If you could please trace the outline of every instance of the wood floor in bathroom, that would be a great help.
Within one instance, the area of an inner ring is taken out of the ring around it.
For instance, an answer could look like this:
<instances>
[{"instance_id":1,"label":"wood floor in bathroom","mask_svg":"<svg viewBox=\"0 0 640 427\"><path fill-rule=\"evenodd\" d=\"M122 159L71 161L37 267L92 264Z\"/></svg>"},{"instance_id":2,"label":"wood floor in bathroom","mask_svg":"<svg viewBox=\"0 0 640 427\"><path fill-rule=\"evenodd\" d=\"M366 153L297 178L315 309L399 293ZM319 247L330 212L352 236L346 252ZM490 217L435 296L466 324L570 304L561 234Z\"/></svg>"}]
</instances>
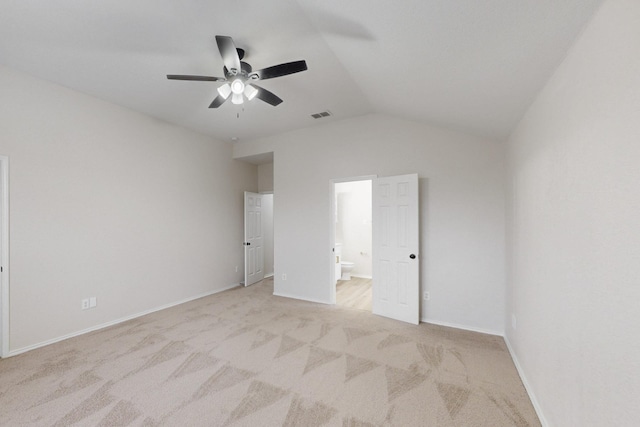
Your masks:
<instances>
[{"instance_id":1,"label":"wood floor in bathroom","mask_svg":"<svg viewBox=\"0 0 640 427\"><path fill-rule=\"evenodd\" d=\"M372 310L372 290L371 292L372 279L353 277L351 280L338 280L336 287L336 301L337 305L358 309L370 311Z\"/></svg>"}]
</instances>

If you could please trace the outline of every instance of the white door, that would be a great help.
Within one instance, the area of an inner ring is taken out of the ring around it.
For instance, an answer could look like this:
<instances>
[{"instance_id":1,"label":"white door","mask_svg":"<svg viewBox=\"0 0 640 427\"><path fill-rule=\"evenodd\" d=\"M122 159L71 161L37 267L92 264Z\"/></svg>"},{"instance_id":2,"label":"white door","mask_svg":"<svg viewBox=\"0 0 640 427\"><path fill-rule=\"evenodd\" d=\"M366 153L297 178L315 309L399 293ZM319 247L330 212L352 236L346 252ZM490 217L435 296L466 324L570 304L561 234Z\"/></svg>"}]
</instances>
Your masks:
<instances>
[{"instance_id":1,"label":"white door","mask_svg":"<svg viewBox=\"0 0 640 427\"><path fill-rule=\"evenodd\" d=\"M415 324L419 324L419 252L418 183L417 173L408 175L378 178L373 181L373 292L372 310L375 314Z\"/></svg>"},{"instance_id":2,"label":"white door","mask_svg":"<svg viewBox=\"0 0 640 427\"><path fill-rule=\"evenodd\" d=\"M262 196L256 193L244 192L244 239L245 254L244 285L249 286L263 279L264 277L264 257L262 215Z\"/></svg>"}]
</instances>

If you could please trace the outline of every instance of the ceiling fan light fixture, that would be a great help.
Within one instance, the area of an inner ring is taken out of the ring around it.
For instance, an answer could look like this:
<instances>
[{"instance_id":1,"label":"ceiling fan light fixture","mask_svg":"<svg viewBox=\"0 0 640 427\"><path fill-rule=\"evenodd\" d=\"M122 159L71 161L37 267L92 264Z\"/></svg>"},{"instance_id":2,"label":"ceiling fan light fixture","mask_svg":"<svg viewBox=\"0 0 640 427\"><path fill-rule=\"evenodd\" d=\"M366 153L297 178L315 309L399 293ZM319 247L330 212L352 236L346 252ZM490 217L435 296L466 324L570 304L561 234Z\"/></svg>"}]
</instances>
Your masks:
<instances>
[{"instance_id":1,"label":"ceiling fan light fixture","mask_svg":"<svg viewBox=\"0 0 640 427\"><path fill-rule=\"evenodd\" d=\"M244 93L247 98L249 101L253 99L258 94L258 90L254 87L250 85L246 85L245 88Z\"/></svg>"},{"instance_id":2,"label":"ceiling fan light fixture","mask_svg":"<svg viewBox=\"0 0 640 427\"><path fill-rule=\"evenodd\" d=\"M234 94L239 95L243 93L245 89L245 85L242 80L238 78L234 80L231 84L231 90Z\"/></svg>"},{"instance_id":3,"label":"ceiling fan light fixture","mask_svg":"<svg viewBox=\"0 0 640 427\"><path fill-rule=\"evenodd\" d=\"M231 87L228 83L226 83L216 89L218 92L220 96L221 96L226 100L232 92Z\"/></svg>"},{"instance_id":4,"label":"ceiling fan light fixture","mask_svg":"<svg viewBox=\"0 0 640 427\"><path fill-rule=\"evenodd\" d=\"M242 104L243 104L243 98L242 93L238 94L237 93L233 93L232 96L232 103L237 105Z\"/></svg>"}]
</instances>

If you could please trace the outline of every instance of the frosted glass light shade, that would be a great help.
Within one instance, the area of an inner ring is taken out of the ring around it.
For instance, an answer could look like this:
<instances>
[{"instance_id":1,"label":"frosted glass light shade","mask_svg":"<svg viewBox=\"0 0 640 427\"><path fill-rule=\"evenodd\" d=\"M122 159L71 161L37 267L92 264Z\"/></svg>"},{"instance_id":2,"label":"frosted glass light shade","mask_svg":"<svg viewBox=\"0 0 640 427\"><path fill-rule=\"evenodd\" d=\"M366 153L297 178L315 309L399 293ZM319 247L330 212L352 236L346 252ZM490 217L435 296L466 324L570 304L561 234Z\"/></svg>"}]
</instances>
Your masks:
<instances>
[{"instance_id":1,"label":"frosted glass light shade","mask_svg":"<svg viewBox=\"0 0 640 427\"><path fill-rule=\"evenodd\" d=\"M256 88L250 85L246 85L245 88L244 93L248 100L251 100L257 95L258 91Z\"/></svg>"},{"instance_id":2,"label":"frosted glass light shade","mask_svg":"<svg viewBox=\"0 0 640 427\"><path fill-rule=\"evenodd\" d=\"M242 93L238 94L237 93L233 93L232 96L232 103L237 105L243 103L243 97Z\"/></svg>"},{"instance_id":3,"label":"frosted glass light shade","mask_svg":"<svg viewBox=\"0 0 640 427\"><path fill-rule=\"evenodd\" d=\"M231 84L231 91L235 94L240 94L240 95L244 92L245 86L243 82L239 79L235 79Z\"/></svg>"},{"instance_id":4,"label":"frosted glass light shade","mask_svg":"<svg viewBox=\"0 0 640 427\"><path fill-rule=\"evenodd\" d=\"M228 98L232 91L231 90L231 86L227 83L226 83L216 89L218 92L220 96L222 96L225 100Z\"/></svg>"}]
</instances>

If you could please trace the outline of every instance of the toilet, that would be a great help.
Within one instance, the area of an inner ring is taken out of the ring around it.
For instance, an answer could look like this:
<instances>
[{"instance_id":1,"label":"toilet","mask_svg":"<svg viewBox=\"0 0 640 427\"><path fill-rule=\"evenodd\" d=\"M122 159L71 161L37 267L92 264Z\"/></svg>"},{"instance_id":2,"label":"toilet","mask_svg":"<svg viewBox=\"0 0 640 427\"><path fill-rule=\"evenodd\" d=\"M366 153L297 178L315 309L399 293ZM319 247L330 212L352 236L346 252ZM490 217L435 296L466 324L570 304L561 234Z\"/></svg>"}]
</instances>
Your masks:
<instances>
[{"instance_id":1,"label":"toilet","mask_svg":"<svg viewBox=\"0 0 640 427\"><path fill-rule=\"evenodd\" d=\"M351 280L351 271L352 271L354 267L354 263L352 262L345 261L341 261L340 266L341 264L341 279L339 280Z\"/></svg>"}]
</instances>

